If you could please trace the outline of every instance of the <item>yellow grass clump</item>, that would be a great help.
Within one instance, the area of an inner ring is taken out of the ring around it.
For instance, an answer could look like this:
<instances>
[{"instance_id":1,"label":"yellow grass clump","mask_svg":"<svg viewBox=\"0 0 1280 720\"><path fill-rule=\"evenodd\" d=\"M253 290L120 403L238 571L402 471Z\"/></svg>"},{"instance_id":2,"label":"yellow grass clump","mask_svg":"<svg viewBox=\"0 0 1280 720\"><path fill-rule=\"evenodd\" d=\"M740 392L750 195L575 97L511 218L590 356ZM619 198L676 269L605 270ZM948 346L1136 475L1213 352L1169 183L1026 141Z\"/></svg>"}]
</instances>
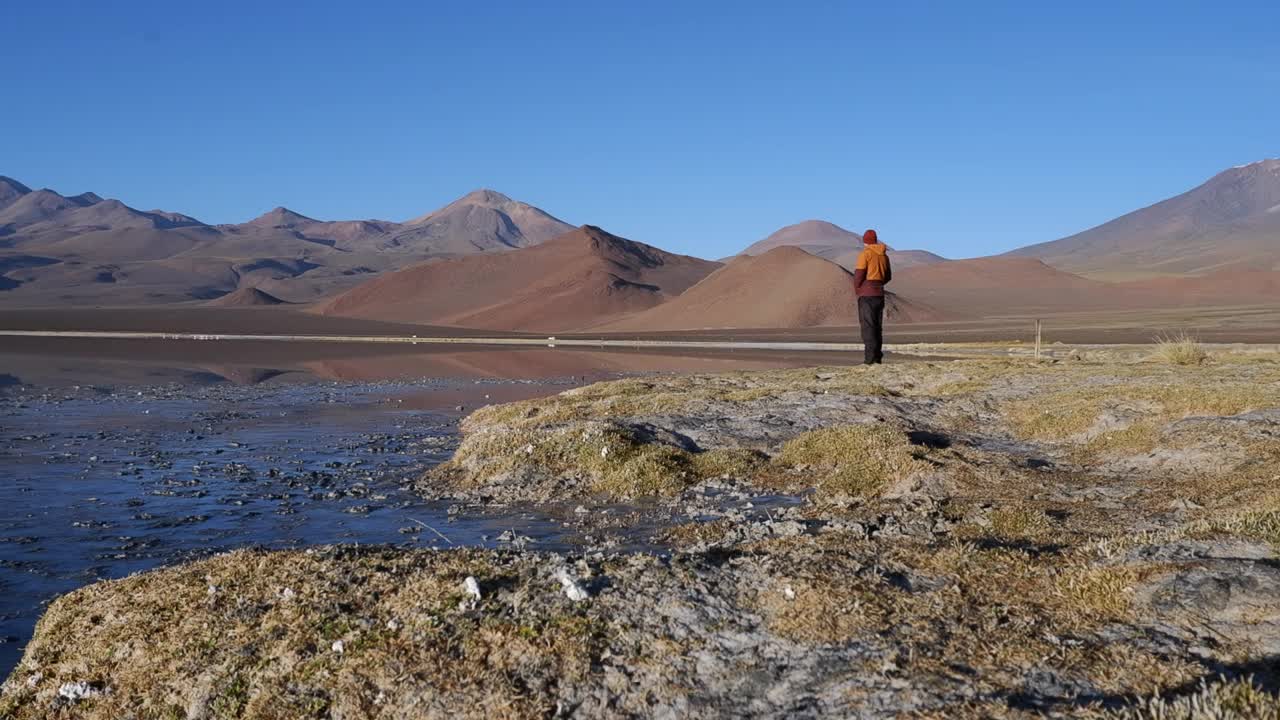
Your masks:
<instances>
[{"instance_id":1,"label":"yellow grass clump","mask_svg":"<svg viewBox=\"0 0 1280 720\"><path fill-rule=\"evenodd\" d=\"M1197 691L1192 694L1169 698L1151 697L1134 707L1116 710L1096 717L1112 718L1116 720L1222 720L1280 718L1280 698L1259 688L1250 677L1229 681L1223 680L1210 684L1202 680Z\"/></svg>"},{"instance_id":2,"label":"yellow grass clump","mask_svg":"<svg viewBox=\"0 0 1280 720\"><path fill-rule=\"evenodd\" d=\"M918 451L901 429L884 425L860 424L832 427L803 433L785 444L774 460L775 465L788 469L804 469L808 479L797 484L814 486L820 496L838 494L857 496L874 496L891 484L927 470L930 466L917 456Z\"/></svg>"},{"instance_id":3,"label":"yellow grass clump","mask_svg":"<svg viewBox=\"0 0 1280 720\"><path fill-rule=\"evenodd\" d=\"M1154 381L1091 385L1012 402L1005 406L1006 417L1017 435L1026 439L1060 441L1088 433L1108 410L1130 418L1129 424L1084 439L1095 444L1097 450L1120 449L1139 449L1152 444L1162 426L1169 422L1192 416L1229 417L1260 409L1280 405L1280 388L1273 384L1214 381L1211 377L1186 377L1180 374L1160 382Z\"/></svg>"},{"instance_id":4,"label":"yellow grass clump","mask_svg":"<svg viewBox=\"0 0 1280 720\"><path fill-rule=\"evenodd\" d=\"M1184 331L1171 334L1157 336L1155 339L1156 347L1151 357L1158 361L1170 364L1187 366L1202 364L1209 359L1209 354L1197 338Z\"/></svg>"}]
</instances>

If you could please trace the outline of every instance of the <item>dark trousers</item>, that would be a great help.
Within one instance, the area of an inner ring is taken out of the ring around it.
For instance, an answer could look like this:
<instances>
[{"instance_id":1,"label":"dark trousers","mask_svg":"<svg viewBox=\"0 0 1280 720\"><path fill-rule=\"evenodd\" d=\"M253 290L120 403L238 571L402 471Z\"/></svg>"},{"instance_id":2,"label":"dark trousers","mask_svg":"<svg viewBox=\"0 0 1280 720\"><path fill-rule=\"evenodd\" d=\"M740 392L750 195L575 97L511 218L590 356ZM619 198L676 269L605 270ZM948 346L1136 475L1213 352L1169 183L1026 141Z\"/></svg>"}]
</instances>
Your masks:
<instances>
[{"instance_id":1,"label":"dark trousers","mask_svg":"<svg viewBox=\"0 0 1280 720\"><path fill-rule=\"evenodd\" d=\"M883 341L883 320L885 304L884 297L865 297L858 297L858 313L864 350L865 364L880 364L883 359L882 345Z\"/></svg>"}]
</instances>

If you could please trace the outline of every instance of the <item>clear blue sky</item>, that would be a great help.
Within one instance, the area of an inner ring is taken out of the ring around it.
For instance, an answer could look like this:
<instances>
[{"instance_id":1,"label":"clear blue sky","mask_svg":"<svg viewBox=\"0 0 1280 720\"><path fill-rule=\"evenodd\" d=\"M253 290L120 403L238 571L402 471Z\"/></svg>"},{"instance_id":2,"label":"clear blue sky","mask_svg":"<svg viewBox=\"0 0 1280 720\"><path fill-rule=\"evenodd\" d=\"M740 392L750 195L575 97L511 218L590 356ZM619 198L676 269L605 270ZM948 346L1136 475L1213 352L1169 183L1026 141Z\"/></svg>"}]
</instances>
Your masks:
<instances>
[{"instance_id":1,"label":"clear blue sky","mask_svg":"<svg viewBox=\"0 0 1280 720\"><path fill-rule=\"evenodd\" d=\"M242 222L280 203L314 217L408 219L483 185L532 203L572 223L590 223L664 248L711 257L726 255L788 223L819 217L856 230L874 225L889 244L961 257L986 254L1069 234L1191 187L1226 167L1280 154L1280 3L1270 0L1214 2L538 2L188 3L116 2L7 3L0 24L0 65L6 69L0 119L0 173L66 193L92 190L139 207L184 211L208 222Z\"/></svg>"}]
</instances>

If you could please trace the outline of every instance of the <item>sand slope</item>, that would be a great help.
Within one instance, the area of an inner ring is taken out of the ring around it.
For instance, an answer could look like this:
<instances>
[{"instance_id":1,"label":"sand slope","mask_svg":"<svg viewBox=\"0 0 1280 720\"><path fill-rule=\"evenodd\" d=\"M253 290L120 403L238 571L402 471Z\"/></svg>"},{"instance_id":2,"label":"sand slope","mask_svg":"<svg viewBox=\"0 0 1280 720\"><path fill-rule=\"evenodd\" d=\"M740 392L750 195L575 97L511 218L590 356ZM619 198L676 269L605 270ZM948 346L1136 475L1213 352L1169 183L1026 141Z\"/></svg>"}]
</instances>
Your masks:
<instances>
[{"instance_id":1,"label":"sand slope","mask_svg":"<svg viewBox=\"0 0 1280 720\"><path fill-rule=\"evenodd\" d=\"M399 322L428 323L487 329L550 332L578 329L603 323L656 306L686 290L718 267L717 263L669 253L612 235L594 226L584 226L538 246L504 253L476 255L431 261L371 280L316 307L321 314Z\"/></svg>"},{"instance_id":2,"label":"sand slope","mask_svg":"<svg viewBox=\"0 0 1280 720\"><path fill-rule=\"evenodd\" d=\"M1204 275L1113 283L1099 281L1058 270L1037 259L1007 256L961 260L908 268L895 272L894 290L935 307L960 308L975 315L992 317L1033 313L1128 310L1263 303L1280 301L1280 272L1264 271L1226 270Z\"/></svg>"},{"instance_id":3,"label":"sand slope","mask_svg":"<svg viewBox=\"0 0 1280 720\"><path fill-rule=\"evenodd\" d=\"M1167 297L1170 304L1216 304L1267 303L1280 301L1280 271L1241 269L1225 269L1201 275L1181 277L1166 277L1119 283L1121 287L1139 290Z\"/></svg>"},{"instance_id":4,"label":"sand slope","mask_svg":"<svg viewBox=\"0 0 1280 720\"><path fill-rule=\"evenodd\" d=\"M678 297L658 307L594 329L607 332L681 330L721 328L797 328L834 325L842 327L858 323L852 275L842 267L795 247L779 246L760 255L738 257ZM887 313L889 320L904 322L944 319L942 313L899 295L889 298Z\"/></svg>"},{"instance_id":5,"label":"sand slope","mask_svg":"<svg viewBox=\"0 0 1280 720\"><path fill-rule=\"evenodd\" d=\"M935 307L960 308L977 315L994 316L1032 312L1050 312L1093 309L1119 309L1127 307L1158 307L1162 303L1142 289L1122 287L1085 278L1055 269L1037 259L1012 257L990 257L915 266L896 271L893 288L896 292Z\"/></svg>"}]
</instances>

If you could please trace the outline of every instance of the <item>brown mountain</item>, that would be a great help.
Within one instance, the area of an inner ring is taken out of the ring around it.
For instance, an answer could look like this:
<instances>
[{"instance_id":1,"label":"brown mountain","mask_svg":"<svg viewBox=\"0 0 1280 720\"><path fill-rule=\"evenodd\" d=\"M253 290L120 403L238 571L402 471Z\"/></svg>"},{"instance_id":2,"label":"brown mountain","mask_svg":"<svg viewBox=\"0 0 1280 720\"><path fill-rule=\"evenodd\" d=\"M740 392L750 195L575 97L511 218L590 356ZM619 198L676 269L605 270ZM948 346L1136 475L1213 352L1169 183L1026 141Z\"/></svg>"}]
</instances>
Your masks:
<instances>
[{"instance_id":1,"label":"brown mountain","mask_svg":"<svg viewBox=\"0 0 1280 720\"><path fill-rule=\"evenodd\" d=\"M948 259L931 252L922 250L894 250L890 249L889 256L891 260L892 267L895 271L917 266L948 262ZM828 258L851 271L853 270L861 247Z\"/></svg>"},{"instance_id":2,"label":"brown mountain","mask_svg":"<svg viewBox=\"0 0 1280 720\"><path fill-rule=\"evenodd\" d=\"M533 206L517 201L491 190L481 189L470 193L440 209L409 221L388 240L387 247L394 249L425 250L434 254L461 255L527 247L541 243L573 230L572 226Z\"/></svg>"},{"instance_id":3,"label":"brown mountain","mask_svg":"<svg viewBox=\"0 0 1280 720\"><path fill-rule=\"evenodd\" d=\"M788 246L801 248L811 254L830 259L861 246L861 235L829 222L818 220L808 220L783 227L761 240L747 247L741 254L746 255L758 255L778 247Z\"/></svg>"},{"instance_id":4,"label":"brown mountain","mask_svg":"<svg viewBox=\"0 0 1280 720\"><path fill-rule=\"evenodd\" d=\"M832 261L851 271L862 246L862 236L829 222L818 220L808 220L792 225L786 226L745 249L741 255L758 255L778 247L797 247L809 253ZM943 257L924 250L893 250L891 255L895 269L947 261Z\"/></svg>"},{"instance_id":5,"label":"brown mountain","mask_svg":"<svg viewBox=\"0 0 1280 720\"><path fill-rule=\"evenodd\" d=\"M658 305L686 290L718 267L717 263L669 253L647 245L617 237L588 224L537 246L512 251L434 260L373 279L318 306L322 314L391 321L532 332L560 332L597 325Z\"/></svg>"},{"instance_id":6,"label":"brown mountain","mask_svg":"<svg viewBox=\"0 0 1280 720\"><path fill-rule=\"evenodd\" d=\"M255 287L289 301L310 302L350 288L378 274L434 257L503 250L534 244L571 227L544 212L491 191L476 191L434 212L403 224L379 220L321 221L280 206L246 223L210 226L184 214L159 210L141 211L90 192L68 197L47 189L33 190L15 180L0 177L0 292L0 302L10 306L131 305L181 302L219 297L242 287Z\"/></svg>"},{"instance_id":7,"label":"brown mountain","mask_svg":"<svg viewBox=\"0 0 1280 720\"><path fill-rule=\"evenodd\" d=\"M214 307L256 307L284 305L288 303L255 287L244 287L208 302L207 305Z\"/></svg>"},{"instance_id":8,"label":"brown mountain","mask_svg":"<svg viewBox=\"0 0 1280 720\"><path fill-rule=\"evenodd\" d=\"M291 229L305 227L320 222L296 212L282 206L277 207L242 225L261 228L280 228Z\"/></svg>"},{"instance_id":9,"label":"brown mountain","mask_svg":"<svg viewBox=\"0 0 1280 720\"><path fill-rule=\"evenodd\" d=\"M264 238L294 239L347 251L382 249L388 239L402 227L400 223L378 220L331 221L316 220L284 207L277 207L244 224L219 226L225 232L244 236L253 241L262 242Z\"/></svg>"},{"instance_id":10,"label":"brown mountain","mask_svg":"<svg viewBox=\"0 0 1280 720\"><path fill-rule=\"evenodd\" d=\"M1118 279L1204 273L1225 269L1280 270L1280 159L1270 159L1226 170L1190 191L1139 210L1073 236L1012 251L1009 255L1040 258L1056 268L1104 279Z\"/></svg>"},{"instance_id":11,"label":"brown mountain","mask_svg":"<svg viewBox=\"0 0 1280 720\"><path fill-rule=\"evenodd\" d=\"M37 232L75 224L74 212L92 205L95 201L87 194L71 197L65 197L51 190L43 189L18 193L14 186L6 186L7 191L12 194L9 201L0 211L0 227L7 236L19 230L33 229Z\"/></svg>"},{"instance_id":12,"label":"brown mountain","mask_svg":"<svg viewBox=\"0 0 1280 720\"><path fill-rule=\"evenodd\" d=\"M21 197L31 192L30 188L19 182L11 178L4 176L0 176L0 208L4 208Z\"/></svg>"},{"instance_id":13,"label":"brown mountain","mask_svg":"<svg viewBox=\"0 0 1280 720\"><path fill-rule=\"evenodd\" d=\"M734 259L679 296L652 309L594 328L606 332L637 332L734 328L792 328L857 325L857 307L853 292L853 277L847 270L834 263L798 248L784 245L776 247L756 256L745 255ZM907 299L900 294L889 297L887 315L889 320L904 322L950 319L934 309Z\"/></svg>"}]
</instances>

